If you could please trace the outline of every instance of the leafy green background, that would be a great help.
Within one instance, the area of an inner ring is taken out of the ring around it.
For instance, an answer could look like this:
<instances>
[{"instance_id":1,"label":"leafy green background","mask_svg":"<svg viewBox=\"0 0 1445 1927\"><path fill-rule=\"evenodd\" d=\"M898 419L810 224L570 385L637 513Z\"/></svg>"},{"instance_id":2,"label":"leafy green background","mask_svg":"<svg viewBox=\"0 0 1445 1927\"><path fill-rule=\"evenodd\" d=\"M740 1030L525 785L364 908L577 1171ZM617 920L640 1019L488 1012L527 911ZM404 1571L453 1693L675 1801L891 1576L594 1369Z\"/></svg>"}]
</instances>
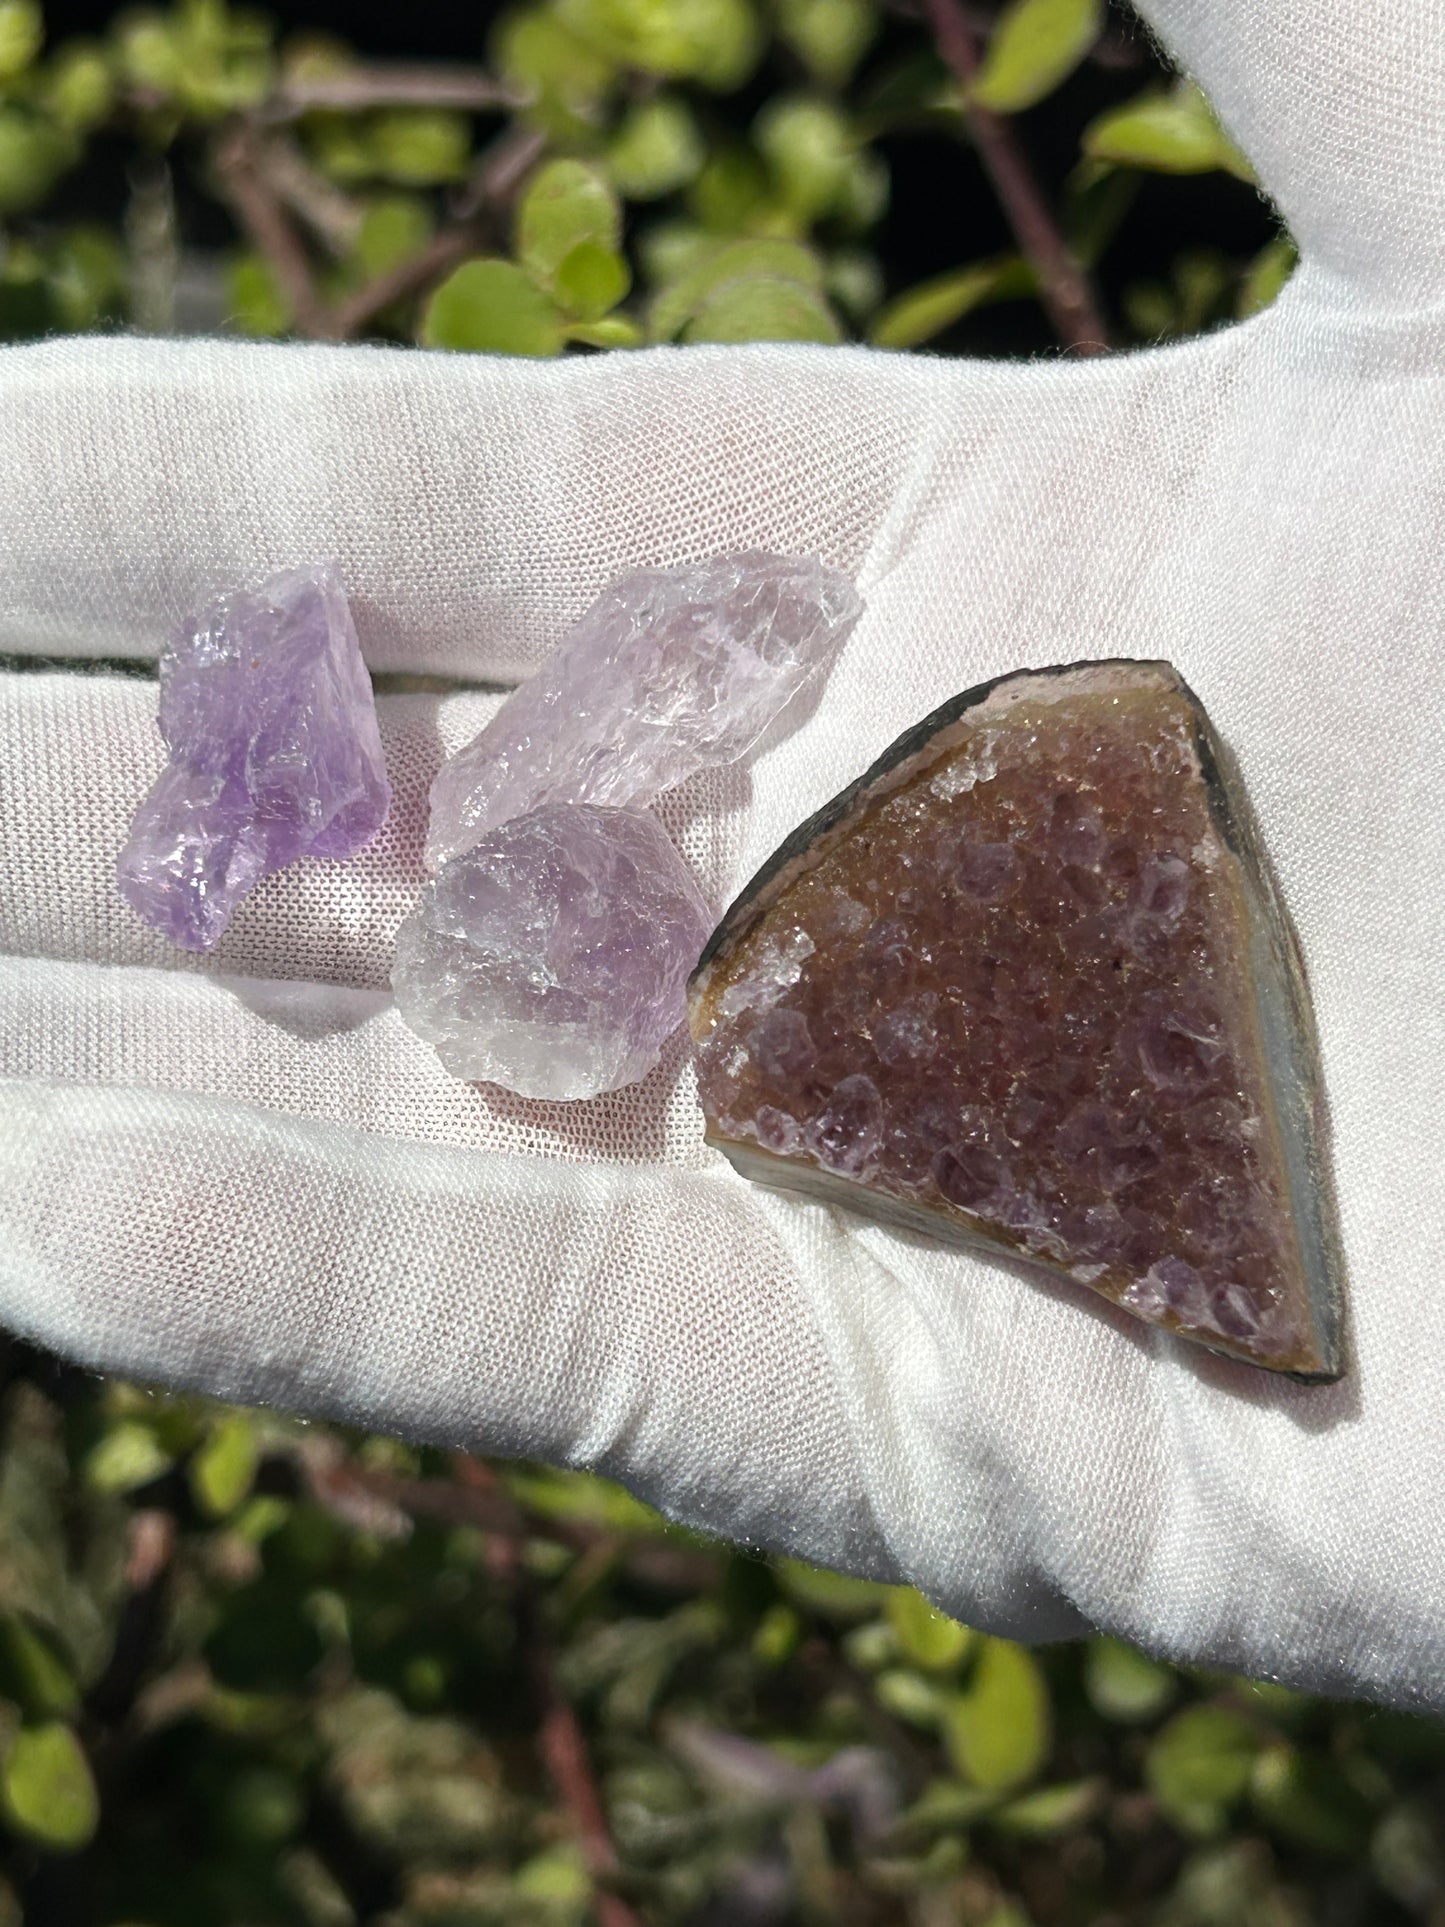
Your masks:
<instances>
[{"instance_id":1,"label":"leafy green background","mask_svg":"<svg viewBox=\"0 0 1445 1927\"><path fill-rule=\"evenodd\" d=\"M11 1344L0 1362L0 1921L90 1927L582 1927L582 1923L978 1923L978 1927L1157 1921L1161 1927L1261 1927L1440 1919L1445 1885L1445 1729L1435 1723L1154 1661L1107 1637L1035 1653L940 1617L919 1594L761 1557L679 1531L605 1480L527 1465L504 1465L92 1379Z\"/></svg>"},{"instance_id":2,"label":"leafy green background","mask_svg":"<svg viewBox=\"0 0 1445 1927\"><path fill-rule=\"evenodd\" d=\"M941 1618L921 1597L696 1539L597 1478L467 1457L100 1381L8 1342L0 1350L0 1927L505 1927L751 1922L1240 1927L1445 1920L1445 1728L1155 1661L1106 1637L1036 1654ZM46 21L34 0L0 0L0 338L125 326L426 342L447 350L549 355L768 338L986 354L1084 351L1057 331L1035 235L1019 234L978 155L990 132L1023 169L1059 250L1089 277L1100 346L1167 340L1247 317L1275 298L1294 252L1198 90L1168 71L1134 19L1099 0L950 1L975 50L967 80L939 56L928 9L856 0L538 0L469 17L356 15L360 53L305 7L285 24L211 0ZM402 60L467 55L448 75Z\"/></svg>"}]
</instances>

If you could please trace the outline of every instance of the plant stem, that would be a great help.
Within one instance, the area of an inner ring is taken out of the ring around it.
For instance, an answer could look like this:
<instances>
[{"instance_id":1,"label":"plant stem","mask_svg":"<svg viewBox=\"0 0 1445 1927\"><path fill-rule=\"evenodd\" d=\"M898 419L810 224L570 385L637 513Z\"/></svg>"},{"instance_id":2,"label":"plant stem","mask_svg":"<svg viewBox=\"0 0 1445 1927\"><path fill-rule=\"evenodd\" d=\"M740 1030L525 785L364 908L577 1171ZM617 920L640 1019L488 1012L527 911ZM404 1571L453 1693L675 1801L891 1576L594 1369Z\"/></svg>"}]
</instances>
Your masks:
<instances>
[{"instance_id":1,"label":"plant stem","mask_svg":"<svg viewBox=\"0 0 1445 1927\"><path fill-rule=\"evenodd\" d=\"M258 162L256 129L244 120L236 120L218 139L213 156L225 195L254 245L270 264L289 303L297 331L312 340L337 339L335 317L317 289L307 252Z\"/></svg>"},{"instance_id":2,"label":"plant stem","mask_svg":"<svg viewBox=\"0 0 1445 1927\"><path fill-rule=\"evenodd\" d=\"M590 1872L599 1885L593 1899L599 1927L641 1927L632 1906L601 1884L617 1873L617 1857L582 1730L573 1708L557 1686L550 1651L537 1622L536 1610L524 1583L517 1605L524 1624L528 1666L539 1708L538 1748L555 1789L573 1823Z\"/></svg>"},{"instance_id":3,"label":"plant stem","mask_svg":"<svg viewBox=\"0 0 1445 1927\"><path fill-rule=\"evenodd\" d=\"M1038 275L1040 299L1060 340L1079 354L1106 353L1111 343L1088 278L1066 243L1007 118L971 102L968 96L981 64L978 37L960 0L926 0L927 12L939 52L963 89L965 118L977 150L1021 250Z\"/></svg>"},{"instance_id":4,"label":"plant stem","mask_svg":"<svg viewBox=\"0 0 1445 1927\"><path fill-rule=\"evenodd\" d=\"M273 116L287 118L318 109L354 110L368 107L415 106L465 111L512 110L523 104L512 90L487 71L443 64L401 62L360 64L324 74L286 78L267 110Z\"/></svg>"}]
</instances>

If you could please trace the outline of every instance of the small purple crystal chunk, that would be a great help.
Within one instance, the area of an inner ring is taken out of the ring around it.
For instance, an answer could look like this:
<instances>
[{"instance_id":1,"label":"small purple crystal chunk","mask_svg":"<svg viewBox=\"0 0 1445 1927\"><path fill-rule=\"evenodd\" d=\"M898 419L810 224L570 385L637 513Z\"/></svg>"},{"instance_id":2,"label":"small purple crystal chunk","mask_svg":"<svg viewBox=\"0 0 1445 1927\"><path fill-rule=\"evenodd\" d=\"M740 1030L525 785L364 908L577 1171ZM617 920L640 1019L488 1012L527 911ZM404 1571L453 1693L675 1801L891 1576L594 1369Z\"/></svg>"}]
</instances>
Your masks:
<instances>
[{"instance_id":1,"label":"small purple crystal chunk","mask_svg":"<svg viewBox=\"0 0 1445 1927\"><path fill-rule=\"evenodd\" d=\"M445 866L399 929L392 982L404 1021L436 1048L446 1068L460 1078L494 1081L526 1096L556 1099L584 1098L634 1081L650 1070L685 1011L685 982L707 935L711 919L690 872L658 822L645 812L551 802L498 826Z\"/></svg>"},{"instance_id":2,"label":"small purple crystal chunk","mask_svg":"<svg viewBox=\"0 0 1445 1927\"><path fill-rule=\"evenodd\" d=\"M446 762L433 783L426 861L432 872L494 827L544 801L560 800L623 807L647 802L704 766L729 763L745 753L794 693L825 671L862 610L852 582L815 559L746 552L670 569L632 573L607 588L541 668L514 693L475 740Z\"/></svg>"},{"instance_id":3,"label":"small purple crystal chunk","mask_svg":"<svg viewBox=\"0 0 1445 1927\"><path fill-rule=\"evenodd\" d=\"M206 952L220 940L238 904L261 877L304 856L350 858L372 838L386 817L390 799L372 692L336 563L324 562L277 575L257 591L230 593L184 625L162 652L159 724L171 761L138 808L117 866L118 889L142 920L185 949Z\"/></svg>"}]
</instances>

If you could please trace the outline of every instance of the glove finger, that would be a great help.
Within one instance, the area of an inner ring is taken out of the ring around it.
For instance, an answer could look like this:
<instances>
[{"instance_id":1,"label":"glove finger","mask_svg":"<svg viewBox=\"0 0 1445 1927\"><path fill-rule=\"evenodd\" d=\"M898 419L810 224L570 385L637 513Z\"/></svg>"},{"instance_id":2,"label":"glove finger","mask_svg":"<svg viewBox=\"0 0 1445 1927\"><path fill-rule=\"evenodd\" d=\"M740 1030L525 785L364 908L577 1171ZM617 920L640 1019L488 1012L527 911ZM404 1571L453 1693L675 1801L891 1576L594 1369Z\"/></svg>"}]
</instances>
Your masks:
<instances>
[{"instance_id":1,"label":"glove finger","mask_svg":"<svg viewBox=\"0 0 1445 1927\"><path fill-rule=\"evenodd\" d=\"M219 591L311 557L340 558L370 666L506 682L528 672L608 580L625 569L753 546L820 556L857 570L929 424L950 406L958 378L941 365L854 351L789 347L661 350L541 363L526 360L360 348L81 338L0 351L0 519L6 551L0 578L0 649L72 657L153 657L170 626Z\"/></svg>"},{"instance_id":2,"label":"glove finger","mask_svg":"<svg viewBox=\"0 0 1445 1927\"><path fill-rule=\"evenodd\" d=\"M1199 80L1284 214L1309 261L1340 276L1380 305L1398 309L1438 296L1445 274L1445 0L1403 9L1387 0L1139 0L1141 9L1185 68Z\"/></svg>"},{"instance_id":3,"label":"glove finger","mask_svg":"<svg viewBox=\"0 0 1445 1927\"><path fill-rule=\"evenodd\" d=\"M751 1196L711 1171L574 1167L544 1158L412 1144L202 1097L122 1089L85 1091L0 1078L6 1129L0 1136L0 1300L7 1325L86 1363L144 1378L506 1454L599 1465L701 1528L748 1541L839 1553L887 1575L891 1562L863 1506L850 1435L807 1304ZM689 1263L703 1247L728 1259L702 1272Z\"/></svg>"}]
</instances>

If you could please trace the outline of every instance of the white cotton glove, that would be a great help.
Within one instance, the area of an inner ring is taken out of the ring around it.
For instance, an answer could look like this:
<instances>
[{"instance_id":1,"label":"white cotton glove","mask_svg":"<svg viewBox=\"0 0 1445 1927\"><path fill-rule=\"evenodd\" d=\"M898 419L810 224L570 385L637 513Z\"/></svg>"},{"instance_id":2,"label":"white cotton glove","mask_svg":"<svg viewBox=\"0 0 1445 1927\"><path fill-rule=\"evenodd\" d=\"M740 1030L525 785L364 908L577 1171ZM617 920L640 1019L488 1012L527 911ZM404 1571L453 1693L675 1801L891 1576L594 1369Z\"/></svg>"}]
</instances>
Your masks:
<instances>
[{"instance_id":1,"label":"white cotton glove","mask_svg":"<svg viewBox=\"0 0 1445 1927\"><path fill-rule=\"evenodd\" d=\"M1322 1039L1353 1309L1353 1371L1338 1387L1305 1389L1198 1353L1088 1301L826 1209L752 1189L705 1147L683 1045L644 1086L568 1107L455 1083L398 1019L387 989L392 935L419 882L426 788L441 753L472 734L497 698L384 694L379 705L397 801L383 837L351 865L304 864L261 885L209 959L171 952L128 913L111 873L130 812L161 764L153 682L45 671L0 680L0 1312L15 1329L95 1366L471 1446L598 1467L698 1527L920 1587L964 1620L1032 1640L1103 1625L1159 1651L1315 1686L1445 1705L1445 1105L1445 640L1445 2L1425 0L1152 0L1149 12L1252 156L1304 247L1304 266L1272 311L1191 345L1090 363L978 364L804 347L664 350L542 365L395 351L110 340L59 342L0 354L0 649L54 655L153 655L169 624L219 590L309 558L341 557L372 669L498 681L525 674L615 573L748 546L818 554L855 574L869 605L812 719L753 765L692 784L662 811L719 909L784 835L942 698L1015 666L1116 654L1172 659L1237 752L1303 942Z\"/></svg>"}]
</instances>

